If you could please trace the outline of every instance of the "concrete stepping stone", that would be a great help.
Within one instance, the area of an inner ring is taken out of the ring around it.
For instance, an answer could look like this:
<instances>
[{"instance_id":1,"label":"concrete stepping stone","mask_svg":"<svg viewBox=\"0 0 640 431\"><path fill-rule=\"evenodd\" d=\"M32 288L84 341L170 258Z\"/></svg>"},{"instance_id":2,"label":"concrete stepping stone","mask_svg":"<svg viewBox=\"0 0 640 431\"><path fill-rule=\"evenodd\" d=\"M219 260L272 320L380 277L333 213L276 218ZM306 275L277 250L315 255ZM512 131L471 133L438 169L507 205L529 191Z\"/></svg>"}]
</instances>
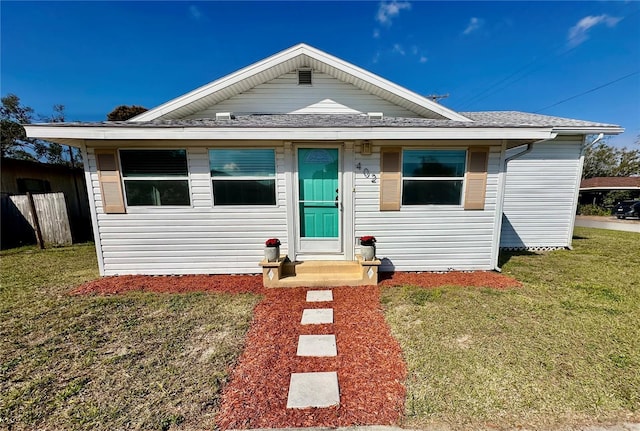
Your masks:
<instances>
[{"instance_id":1,"label":"concrete stepping stone","mask_svg":"<svg viewBox=\"0 0 640 431\"><path fill-rule=\"evenodd\" d=\"M329 357L333 357L337 356L336 339L335 335L300 335L299 338L297 350L297 356Z\"/></svg>"},{"instance_id":2,"label":"concrete stepping stone","mask_svg":"<svg viewBox=\"0 0 640 431\"><path fill-rule=\"evenodd\" d=\"M338 405L340 401L337 372L313 372L309 373L292 373L290 381L287 404L287 408L293 408L300 409L312 407L328 407Z\"/></svg>"},{"instance_id":3,"label":"concrete stepping stone","mask_svg":"<svg viewBox=\"0 0 640 431\"><path fill-rule=\"evenodd\" d=\"M324 324L333 323L333 308L326 308L324 309L304 309L302 317L301 324L305 325L310 324Z\"/></svg>"},{"instance_id":4,"label":"concrete stepping stone","mask_svg":"<svg viewBox=\"0 0 640 431\"><path fill-rule=\"evenodd\" d=\"M313 291L307 291L306 298L306 302L324 302L333 301L333 296L331 290L317 290Z\"/></svg>"}]
</instances>

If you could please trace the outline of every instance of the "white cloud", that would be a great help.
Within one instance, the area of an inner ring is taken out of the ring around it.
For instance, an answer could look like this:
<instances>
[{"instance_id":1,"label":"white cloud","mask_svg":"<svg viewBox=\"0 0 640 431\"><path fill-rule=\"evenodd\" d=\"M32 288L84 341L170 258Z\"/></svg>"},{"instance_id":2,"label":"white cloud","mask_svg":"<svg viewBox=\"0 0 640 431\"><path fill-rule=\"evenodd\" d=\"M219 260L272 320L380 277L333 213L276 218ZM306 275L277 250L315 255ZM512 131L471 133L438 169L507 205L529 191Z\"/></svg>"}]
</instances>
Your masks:
<instances>
[{"instance_id":1,"label":"white cloud","mask_svg":"<svg viewBox=\"0 0 640 431\"><path fill-rule=\"evenodd\" d=\"M375 30L374 28L373 34L373 38L377 39L380 38L380 30L376 28Z\"/></svg>"},{"instance_id":2,"label":"white cloud","mask_svg":"<svg viewBox=\"0 0 640 431\"><path fill-rule=\"evenodd\" d=\"M404 49L401 44L396 43L396 44L393 45L392 52L404 56L406 53Z\"/></svg>"},{"instance_id":3,"label":"white cloud","mask_svg":"<svg viewBox=\"0 0 640 431\"><path fill-rule=\"evenodd\" d=\"M389 26L392 22L393 18L397 17L402 10L411 10L411 3L404 1L399 1L394 0L390 2L381 2L378 9L375 19L381 24Z\"/></svg>"},{"instance_id":4,"label":"white cloud","mask_svg":"<svg viewBox=\"0 0 640 431\"><path fill-rule=\"evenodd\" d=\"M190 17L195 20L198 21L205 18L204 14L202 13L198 7L194 5L190 5L188 9Z\"/></svg>"},{"instance_id":5,"label":"white cloud","mask_svg":"<svg viewBox=\"0 0 640 431\"><path fill-rule=\"evenodd\" d=\"M427 62L428 60L429 59L425 56L421 56L419 60L420 64L421 62L422 64Z\"/></svg>"},{"instance_id":6,"label":"white cloud","mask_svg":"<svg viewBox=\"0 0 640 431\"><path fill-rule=\"evenodd\" d=\"M374 64L378 63L381 55L380 51L377 51L374 56L372 60L372 61Z\"/></svg>"},{"instance_id":7,"label":"white cloud","mask_svg":"<svg viewBox=\"0 0 640 431\"><path fill-rule=\"evenodd\" d=\"M463 32L463 35L467 35L480 29L483 24L484 24L484 20L481 19L476 17L472 17L469 22L469 23L466 28Z\"/></svg>"},{"instance_id":8,"label":"white cloud","mask_svg":"<svg viewBox=\"0 0 640 431\"><path fill-rule=\"evenodd\" d=\"M570 28L568 33L567 44L572 47L579 45L588 39L588 33L591 28L597 25L604 24L608 27L615 27L622 18L610 16L606 14L596 16L587 16L579 20L577 24Z\"/></svg>"}]
</instances>

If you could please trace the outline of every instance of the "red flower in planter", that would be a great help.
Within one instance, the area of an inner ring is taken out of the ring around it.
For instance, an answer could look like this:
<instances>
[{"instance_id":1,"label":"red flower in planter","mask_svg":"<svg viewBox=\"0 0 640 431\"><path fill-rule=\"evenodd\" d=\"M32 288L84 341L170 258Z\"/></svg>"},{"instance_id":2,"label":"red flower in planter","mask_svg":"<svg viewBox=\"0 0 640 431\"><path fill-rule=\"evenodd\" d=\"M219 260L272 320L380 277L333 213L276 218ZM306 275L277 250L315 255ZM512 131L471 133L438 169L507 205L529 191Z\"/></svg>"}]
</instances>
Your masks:
<instances>
[{"instance_id":1,"label":"red flower in planter","mask_svg":"<svg viewBox=\"0 0 640 431\"><path fill-rule=\"evenodd\" d=\"M266 241L265 244L268 247L277 247L281 245L281 243L279 239L275 238L271 238Z\"/></svg>"},{"instance_id":2,"label":"red flower in planter","mask_svg":"<svg viewBox=\"0 0 640 431\"><path fill-rule=\"evenodd\" d=\"M360 238L360 244L366 246L371 246L375 245L376 241L376 238L373 236L363 236L361 237Z\"/></svg>"}]
</instances>

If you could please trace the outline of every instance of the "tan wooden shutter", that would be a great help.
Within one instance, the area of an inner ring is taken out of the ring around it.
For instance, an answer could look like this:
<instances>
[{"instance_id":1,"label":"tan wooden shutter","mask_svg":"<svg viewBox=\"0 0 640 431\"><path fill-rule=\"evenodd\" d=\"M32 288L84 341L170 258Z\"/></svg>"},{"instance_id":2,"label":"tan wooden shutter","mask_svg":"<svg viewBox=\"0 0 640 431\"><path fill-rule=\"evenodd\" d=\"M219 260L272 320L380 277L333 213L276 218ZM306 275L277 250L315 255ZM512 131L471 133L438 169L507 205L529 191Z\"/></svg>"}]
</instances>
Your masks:
<instances>
[{"instance_id":1,"label":"tan wooden shutter","mask_svg":"<svg viewBox=\"0 0 640 431\"><path fill-rule=\"evenodd\" d=\"M95 151L96 161L103 205L103 211L106 213L126 213L125 208L118 164L117 151L114 149L101 149Z\"/></svg>"},{"instance_id":2,"label":"tan wooden shutter","mask_svg":"<svg viewBox=\"0 0 640 431\"><path fill-rule=\"evenodd\" d=\"M401 202L401 152L400 148L383 148L381 151L381 164L380 187L380 211L396 211L400 210Z\"/></svg>"},{"instance_id":3,"label":"tan wooden shutter","mask_svg":"<svg viewBox=\"0 0 640 431\"><path fill-rule=\"evenodd\" d=\"M468 151L466 182L464 205L464 210L484 210L487 180L487 167L488 163L489 149L485 147L479 148L470 148Z\"/></svg>"}]
</instances>

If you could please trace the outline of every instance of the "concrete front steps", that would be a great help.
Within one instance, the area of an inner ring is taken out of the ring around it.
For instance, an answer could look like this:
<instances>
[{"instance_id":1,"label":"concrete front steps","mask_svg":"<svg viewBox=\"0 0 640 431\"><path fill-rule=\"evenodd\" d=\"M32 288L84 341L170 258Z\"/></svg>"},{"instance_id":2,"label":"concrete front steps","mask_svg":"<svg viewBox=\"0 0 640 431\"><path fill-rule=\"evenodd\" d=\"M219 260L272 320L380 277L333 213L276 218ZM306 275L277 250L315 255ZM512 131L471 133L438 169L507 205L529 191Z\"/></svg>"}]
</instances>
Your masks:
<instances>
[{"instance_id":1,"label":"concrete front steps","mask_svg":"<svg viewBox=\"0 0 640 431\"><path fill-rule=\"evenodd\" d=\"M359 257L354 261L315 261L293 262L283 255L277 262L259 262L263 269L263 283L265 287L325 287L378 285L378 268L381 260L364 261Z\"/></svg>"}]
</instances>

